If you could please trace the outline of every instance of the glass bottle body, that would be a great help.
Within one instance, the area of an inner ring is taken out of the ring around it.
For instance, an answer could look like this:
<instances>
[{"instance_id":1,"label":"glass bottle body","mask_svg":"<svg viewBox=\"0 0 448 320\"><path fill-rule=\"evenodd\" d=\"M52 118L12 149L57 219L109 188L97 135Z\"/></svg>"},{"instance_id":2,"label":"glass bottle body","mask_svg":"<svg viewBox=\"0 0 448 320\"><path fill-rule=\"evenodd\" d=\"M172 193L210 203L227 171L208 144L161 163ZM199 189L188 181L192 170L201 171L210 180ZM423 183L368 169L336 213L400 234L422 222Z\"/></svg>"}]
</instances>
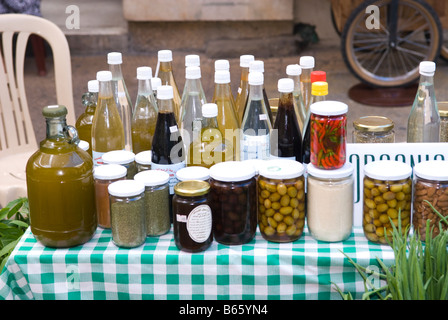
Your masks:
<instances>
[{"instance_id":1,"label":"glass bottle body","mask_svg":"<svg viewBox=\"0 0 448 320\"><path fill-rule=\"evenodd\" d=\"M293 79L294 83L293 99L294 105L294 109L298 123L300 131L300 132L304 132L305 121L306 115L304 112L304 110L301 106L301 94L300 79L300 75L289 75L289 78Z\"/></svg>"},{"instance_id":2,"label":"glass bottle body","mask_svg":"<svg viewBox=\"0 0 448 320\"><path fill-rule=\"evenodd\" d=\"M302 72L300 76L300 87L301 95L300 104L301 114L304 118L303 117L304 124L309 114L309 107L311 103L311 73L313 70L313 68L302 68Z\"/></svg>"},{"instance_id":3,"label":"glass bottle body","mask_svg":"<svg viewBox=\"0 0 448 320\"><path fill-rule=\"evenodd\" d=\"M311 135L309 116L306 120L305 125L305 130L303 135L302 150L302 163L306 164L310 163L310 148L311 140L310 133ZM316 102L325 101L326 99L326 95L318 96L314 96L313 94L312 99L312 103Z\"/></svg>"},{"instance_id":4,"label":"glass bottle body","mask_svg":"<svg viewBox=\"0 0 448 320\"><path fill-rule=\"evenodd\" d=\"M177 84L175 79L171 61L160 61L159 64L156 76L161 79L161 85L169 85L173 87L173 102L174 100L173 110L175 117L177 123L180 123L180 112L181 98Z\"/></svg>"},{"instance_id":5,"label":"glass bottle body","mask_svg":"<svg viewBox=\"0 0 448 320\"><path fill-rule=\"evenodd\" d=\"M94 92L89 92L85 94L84 93L82 101L85 106L85 110L78 118L76 122L75 126L78 132L79 139L86 141L90 144L90 149L89 147L88 152L92 157L92 127L93 119L96 109L98 98L98 93Z\"/></svg>"},{"instance_id":6,"label":"glass bottle body","mask_svg":"<svg viewBox=\"0 0 448 320\"><path fill-rule=\"evenodd\" d=\"M235 100L236 107L238 115L239 121L241 124L242 122L246 106L248 96L249 92L249 86L248 79L249 71L249 67L242 67L241 72L240 84L238 89L237 96Z\"/></svg>"}]
</instances>

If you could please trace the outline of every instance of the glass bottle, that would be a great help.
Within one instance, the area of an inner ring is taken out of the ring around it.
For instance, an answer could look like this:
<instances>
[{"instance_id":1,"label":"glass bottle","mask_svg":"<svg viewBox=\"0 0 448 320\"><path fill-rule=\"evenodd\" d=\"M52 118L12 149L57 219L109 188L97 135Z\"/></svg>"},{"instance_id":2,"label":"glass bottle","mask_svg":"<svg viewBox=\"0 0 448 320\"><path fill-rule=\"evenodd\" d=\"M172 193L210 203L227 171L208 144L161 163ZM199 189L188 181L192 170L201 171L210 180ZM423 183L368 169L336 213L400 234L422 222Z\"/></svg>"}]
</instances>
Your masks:
<instances>
[{"instance_id":1,"label":"glass bottle","mask_svg":"<svg viewBox=\"0 0 448 320\"><path fill-rule=\"evenodd\" d=\"M95 202L95 196L93 170L93 161L89 154L77 146L79 139L75 128L66 124L67 109L63 106L54 105L44 108L42 113L46 120L46 138L40 142L40 148L28 160L26 167L27 190L29 205L31 231L39 242L48 247L71 247L85 243L92 237L97 227L97 216Z\"/></svg>"},{"instance_id":2,"label":"glass bottle","mask_svg":"<svg viewBox=\"0 0 448 320\"><path fill-rule=\"evenodd\" d=\"M264 74L264 62L260 60L255 60L251 62L250 61L249 69L249 73L254 72L260 72ZM271 109L270 104L268 97L266 93L265 87L263 84L263 95L264 99L267 109L270 121L271 121L272 124L274 121Z\"/></svg>"},{"instance_id":3,"label":"glass bottle","mask_svg":"<svg viewBox=\"0 0 448 320\"><path fill-rule=\"evenodd\" d=\"M107 57L109 66L109 70L112 74L112 81L114 93L115 98L122 122L125 138L125 149L132 152L132 134L131 130L132 114L132 104L130 96L128 92L122 72L122 54L118 52L110 52Z\"/></svg>"},{"instance_id":4,"label":"glass bottle","mask_svg":"<svg viewBox=\"0 0 448 320\"><path fill-rule=\"evenodd\" d=\"M270 120L265 102L263 96L263 89L264 77L262 72L250 72L249 77L249 94L246 105L243 120L241 127L240 154L240 160L259 159L268 159L270 156L270 133L272 129L272 125Z\"/></svg>"},{"instance_id":5,"label":"glass bottle","mask_svg":"<svg viewBox=\"0 0 448 320\"><path fill-rule=\"evenodd\" d=\"M151 85L154 97L156 97L155 98L157 102L157 88L162 85L161 83L161 79L157 77L152 77L151 80Z\"/></svg>"},{"instance_id":6,"label":"glass bottle","mask_svg":"<svg viewBox=\"0 0 448 320\"><path fill-rule=\"evenodd\" d=\"M251 61L254 61L254 55L240 55L240 63L241 71L240 82L235 101L239 120L241 124L244 115L244 111L248 95L249 87L248 81L249 69L249 65Z\"/></svg>"},{"instance_id":7,"label":"glass bottle","mask_svg":"<svg viewBox=\"0 0 448 320\"><path fill-rule=\"evenodd\" d=\"M302 72L300 76L301 96L302 97L301 102L302 111L305 116L305 120L308 114L311 101L311 73L315 66L315 61L314 57L310 56L301 56L299 62L302 69Z\"/></svg>"},{"instance_id":8,"label":"glass bottle","mask_svg":"<svg viewBox=\"0 0 448 320\"><path fill-rule=\"evenodd\" d=\"M179 169L185 167L185 152L183 142L177 124L174 113L173 87L167 85L163 85L158 88L158 105L159 111L157 119L156 128L152 145L152 149L151 170L162 170L170 174L170 180L169 184L170 188L170 221L172 222L172 209L171 205L174 192L174 187L177 182L176 173Z\"/></svg>"},{"instance_id":9,"label":"glass bottle","mask_svg":"<svg viewBox=\"0 0 448 320\"><path fill-rule=\"evenodd\" d=\"M301 152L302 142L302 136L298 124L294 110L293 99L294 81L289 78L283 78L278 80L278 86L279 96L278 109L276 118L271 136L271 157L276 158L278 157L295 160L301 162L302 150Z\"/></svg>"},{"instance_id":10,"label":"glass bottle","mask_svg":"<svg viewBox=\"0 0 448 320\"><path fill-rule=\"evenodd\" d=\"M85 107L84 111L78 118L76 122L75 126L78 132L79 139L88 142L91 146L92 136L92 123L96 108L98 100L98 95L99 85L97 80L90 80L88 83L88 93L84 94L82 100ZM89 148L88 153L92 156L91 148Z\"/></svg>"},{"instance_id":11,"label":"glass bottle","mask_svg":"<svg viewBox=\"0 0 448 320\"><path fill-rule=\"evenodd\" d=\"M112 78L112 73L109 71L99 71L97 74L97 79L99 82L99 90L97 107L92 124L92 154L95 166L103 163L101 158L104 153L114 150L125 150L125 136L122 122L113 93Z\"/></svg>"},{"instance_id":12,"label":"glass bottle","mask_svg":"<svg viewBox=\"0 0 448 320\"><path fill-rule=\"evenodd\" d=\"M292 64L287 66L286 70L286 74L287 74L289 78L293 79L294 83L293 99L294 103L294 109L300 130L303 132L304 124L306 115L302 113L302 109L300 106L301 93L300 84L300 76L302 72L300 65L296 64Z\"/></svg>"},{"instance_id":13,"label":"glass bottle","mask_svg":"<svg viewBox=\"0 0 448 320\"><path fill-rule=\"evenodd\" d=\"M158 62L155 77L161 78L161 85L170 85L173 89L173 103L174 101L173 109L175 117L177 123L180 123L180 110L181 98L177 84L175 78L172 63L173 59L171 50L158 50Z\"/></svg>"},{"instance_id":14,"label":"glass bottle","mask_svg":"<svg viewBox=\"0 0 448 320\"><path fill-rule=\"evenodd\" d=\"M132 149L135 154L139 153L143 151L151 150L152 141L154 134L158 111L157 104L152 89L151 85L152 69L149 67L137 67L138 90L136 102L134 109L131 127L132 129Z\"/></svg>"},{"instance_id":15,"label":"glass bottle","mask_svg":"<svg viewBox=\"0 0 448 320\"><path fill-rule=\"evenodd\" d=\"M212 102L218 106L218 114L217 118L219 130L223 133L226 141L226 152L231 154L233 160L239 160L239 135L238 133L240 126L237 115L235 111L235 103L230 88L230 72L228 71L220 70L215 72L214 82L215 80L214 92ZM230 157L230 155L226 155L226 159Z\"/></svg>"},{"instance_id":16,"label":"glass bottle","mask_svg":"<svg viewBox=\"0 0 448 320\"><path fill-rule=\"evenodd\" d=\"M422 61L419 66L420 76L420 80L417 93L408 119L407 132L407 143L418 142L439 142L440 118L438 110L434 87L434 75L436 68L436 64L431 61Z\"/></svg>"},{"instance_id":17,"label":"glass bottle","mask_svg":"<svg viewBox=\"0 0 448 320\"><path fill-rule=\"evenodd\" d=\"M197 66L186 67L186 80L183 92L180 110L180 126L182 139L186 148L187 155L187 159L189 159L188 155L190 143L196 139L201 133L202 110L202 106L207 103L201 80L201 69Z\"/></svg>"}]
</instances>

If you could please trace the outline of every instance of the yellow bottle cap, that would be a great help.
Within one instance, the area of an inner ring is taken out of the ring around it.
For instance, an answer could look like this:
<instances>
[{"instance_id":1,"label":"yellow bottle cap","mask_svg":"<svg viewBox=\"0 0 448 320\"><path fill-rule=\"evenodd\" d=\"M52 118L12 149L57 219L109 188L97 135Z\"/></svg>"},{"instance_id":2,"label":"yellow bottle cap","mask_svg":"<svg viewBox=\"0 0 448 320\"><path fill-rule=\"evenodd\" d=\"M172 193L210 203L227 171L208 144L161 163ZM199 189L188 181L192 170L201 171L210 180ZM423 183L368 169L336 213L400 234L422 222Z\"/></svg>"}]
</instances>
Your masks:
<instances>
[{"instance_id":1,"label":"yellow bottle cap","mask_svg":"<svg viewBox=\"0 0 448 320\"><path fill-rule=\"evenodd\" d=\"M317 96L321 96L328 95L328 83L322 81L312 82L312 90L311 94Z\"/></svg>"}]
</instances>

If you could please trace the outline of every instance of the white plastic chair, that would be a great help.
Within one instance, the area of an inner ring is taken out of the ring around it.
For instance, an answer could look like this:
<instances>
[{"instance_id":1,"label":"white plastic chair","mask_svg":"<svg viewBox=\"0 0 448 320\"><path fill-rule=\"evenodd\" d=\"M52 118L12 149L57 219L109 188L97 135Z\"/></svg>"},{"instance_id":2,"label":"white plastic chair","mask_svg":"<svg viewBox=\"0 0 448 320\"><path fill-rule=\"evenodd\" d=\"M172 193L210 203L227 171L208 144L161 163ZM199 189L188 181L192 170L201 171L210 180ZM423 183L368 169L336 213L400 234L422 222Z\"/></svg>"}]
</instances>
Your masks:
<instances>
[{"instance_id":1,"label":"white plastic chair","mask_svg":"<svg viewBox=\"0 0 448 320\"><path fill-rule=\"evenodd\" d=\"M74 125L75 123L70 52L67 40L61 29L53 23L41 17L23 14L0 14L0 33L2 38L0 56L0 207L4 207L8 202L20 197L27 196L25 168L28 158L37 150L38 146L29 112L24 81L24 63L26 47L30 34L35 34L43 38L52 49L53 55L56 96L55 103L64 105L68 108L67 123ZM13 38L16 34L15 47Z\"/></svg>"}]
</instances>

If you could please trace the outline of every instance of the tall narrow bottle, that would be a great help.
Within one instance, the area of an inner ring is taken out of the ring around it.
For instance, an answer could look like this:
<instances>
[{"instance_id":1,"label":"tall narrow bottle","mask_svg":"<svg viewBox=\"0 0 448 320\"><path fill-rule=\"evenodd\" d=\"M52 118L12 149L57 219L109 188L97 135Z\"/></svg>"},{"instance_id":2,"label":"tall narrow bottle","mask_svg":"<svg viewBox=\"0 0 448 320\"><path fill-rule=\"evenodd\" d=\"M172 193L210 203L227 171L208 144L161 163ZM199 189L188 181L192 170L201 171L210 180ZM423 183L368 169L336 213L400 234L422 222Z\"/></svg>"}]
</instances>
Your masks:
<instances>
[{"instance_id":1,"label":"tall narrow bottle","mask_svg":"<svg viewBox=\"0 0 448 320\"><path fill-rule=\"evenodd\" d=\"M174 187L177 183L176 172L185 166L185 150L175 117L174 112L173 87L166 85L158 86L157 95L157 103L159 110L154 137L153 136L151 170L161 170L166 172L170 175L169 188L171 201L174 194ZM172 212L170 209L170 216L172 222Z\"/></svg>"},{"instance_id":2,"label":"tall narrow bottle","mask_svg":"<svg viewBox=\"0 0 448 320\"><path fill-rule=\"evenodd\" d=\"M283 78L278 80L279 101L277 114L271 136L271 158L284 158L294 160L301 162L302 150L301 152L302 136L295 117L293 98L294 84L294 80L287 78Z\"/></svg>"},{"instance_id":3,"label":"tall narrow bottle","mask_svg":"<svg viewBox=\"0 0 448 320\"><path fill-rule=\"evenodd\" d=\"M151 80L151 85L154 97L156 97L155 98L157 102L157 88L162 85L161 83L161 79L157 77L152 77Z\"/></svg>"},{"instance_id":4,"label":"tall narrow bottle","mask_svg":"<svg viewBox=\"0 0 448 320\"><path fill-rule=\"evenodd\" d=\"M120 115L122 121L125 137L125 150L132 151L132 135L131 131L132 111L132 106L133 106L125 81L123 77L122 68L122 54L119 52L112 52L107 54L107 58L109 66L109 70L112 74L113 86L114 94Z\"/></svg>"},{"instance_id":5,"label":"tall narrow bottle","mask_svg":"<svg viewBox=\"0 0 448 320\"><path fill-rule=\"evenodd\" d=\"M249 73L252 72L260 72L264 74L264 62L261 60L255 60L249 63ZM274 121L268 97L266 93L265 87L263 83L263 96L267 109L270 120L272 124Z\"/></svg>"},{"instance_id":6,"label":"tall narrow bottle","mask_svg":"<svg viewBox=\"0 0 448 320\"><path fill-rule=\"evenodd\" d=\"M270 156L270 133L272 129L272 125L270 121L267 109L263 96L263 89L264 77L262 72L251 72L248 77L249 87L249 94L241 127L241 136L240 147L241 153L240 160L258 159L267 160Z\"/></svg>"},{"instance_id":7,"label":"tall narrow bottle","mask_svg":"<svg viewBox=\"0 0 448 320\"><path fill-rule=\"evenodd\" d=\"M230 72L228 71L221 70L215 72L214 81L215 81L214 92L212 100L212 103L217 104L218 108L218 117L217 115L218 126L220 130L224 135L227 144L226 148L226 152L231 153L233 160L239 160L239 132L240 126L237 115L235 111L235 103L230 88ZM230 157L226 154L226 158Z\"/></svg>"},{"instance_id":8,"label":"tall narrow bottle","mask_svg":"<svg viewBox=\"0 0 448 320\"><path fill-rule=\"evenodd\" d=\"M99 88L97 108L92 123L92 155L95 166L103 164L102 155L107 152L115 150L125 150L125 136L122 121L118 110L116 101L114 97L112 79L112 73L109 71L99 71L97 74L97 79L99 83Z\"/></svg>"},{"instance_id":9,"label":"tall narrow bottle","mask_svg":"<svg viewBox=\"0 0 448 320\"><path fill-rule=\"evenodd\" d=\"M300 67L301 65L302 72L300 76L301 96L301 104L302 112L305 116L305 120L308 116L309 112L309 108L311 100L311 73L313 70L315 65L315 61L314 57L310 56L302 56L299 61Z\"/></svg>"},{"instance_id":10,"label":"tall narrow bottle","mask_svg":"<svg viewBox=\"0 0 448 320\"><path fill-rule=\"evenodd\" d=\"M88 83L88 92L84 94L82 100L85 107L84 111L78 118L76 122L75 126L78 132L79 138L81 140L88 141L90 148L86 151L92 156L91 146L92 144L92 126L93 118L95 113L98 100L98 94L99 86L97 80L89 80Z\"/></svg>"},{"instance_id":11,"label":"tall narrow bottle","mask_svg":"<svg viewBox=\"0 0 448 320\"><path fill-rule=\"evenodd\" d=\"M175 117L177 123L180 123L180 115L179 111L181 102L181 96L176 82L172 63L173 59L172 52L171 50L158 50L158 62L155 77L161 78L161 85L170 85L173 89L173 93L174 109L173 109Z\"/></svg>"},{"instance_id":12,"label":"tall narrow bottle","mask_svg":"<svg viewBox=\"0 0 448 320\"><path fill-rule=\"evenodd\" d=\"M188 160L189 144L194 141L201 132L202 112L202 105L207 103L201 80L201 69L197 66L186 67L186 79L180 107L180 126L182 139L186 147L187 157Z\"/></svg>"},{"instance_id":13,"label":"tall narrow bottle","mask_svg":"<svg viewBox=\"0 0 448 320\"><path fill-rule=\"evenodd\" d=\"M436 64L431 61L424 61L419 64L420 80L416 96L408 119L407 132L407 143L420 142L439 142L440 128L440 119L434 87L434 76L436 68Z\"/></svg>"},{"instance_id":14,"label":"tall narrow bottle","mask_svg":"<svg viewBox=\"0 0 448 320\"><path fill-rule=\"evenodd\" d=\"M152 140L154 135L158 112L157 104L151 87L152 69L149 67L138 67L137 71L138 89L135 107L134 107L131 127L132 129L132 138L133 152L137 154L143 151L151 150L152 144Z\"/></svg>"},{"instance_id":15,"label":"tall narrow bottle","mask_svg":"<svg viewBox=\"0 0 448 320\"><path fill-rule=\"evenodd\" d=\"M300 85L300 76L302 72L300 65L296 64L292 64L287 66L286 70L286 74L287 74L289 78L293 79L294 83L293 99L294 103L294 108L298 122L299 127L302 133L303 132L306 115L303 112L303 108L300 107L301 92Z\"/></svg>"},{"instance_id":16,"label":"tall narrow bottle","mask_svg":"<svg viewBox=\"0 0 448 320\"><path fill-rule=\"evenodd\" d=\"M254 55L240 55L240 65L241 71L240 82L235 101L239 119L240 123L242 123L243 118L247 100L249 89L248 79L249 73L249 65L251 61L254 61Z\"/></svg>"}]
</instances>

